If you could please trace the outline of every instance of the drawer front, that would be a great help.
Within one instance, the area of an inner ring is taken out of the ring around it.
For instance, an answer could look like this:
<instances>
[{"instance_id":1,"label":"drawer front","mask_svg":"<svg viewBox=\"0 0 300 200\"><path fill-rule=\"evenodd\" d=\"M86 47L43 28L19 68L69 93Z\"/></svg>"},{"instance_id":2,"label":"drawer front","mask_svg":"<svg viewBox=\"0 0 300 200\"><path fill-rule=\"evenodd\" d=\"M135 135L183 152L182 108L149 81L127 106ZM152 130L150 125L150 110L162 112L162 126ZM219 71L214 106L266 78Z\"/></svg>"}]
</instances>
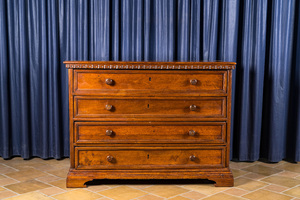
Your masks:
<instances>
[{"instance_id":1,"label":"drawer front","mask_svg":"<svg viewBox=\"0 0 300 200\"><path fill-rule=\"evenodd\" d=\"M168 117L172 118L222 118L226 117L226 97L205 98L205 97L194 99L162 99L129 99L121 98L117 99L115 98L95 97L75 96L74 99L74 117L77 118L143 118L164 118Z\"/></svg>"},{"instance_id":2,"label":"drawer front","mask_svg":"<svg viewBox=\"0 0 300 200\"><path fill-rule=\"evenodd\" d=\"M225 149L224 147L207 148L183 148L179 149L175 148L138 148L132 149L116 148L86 147L77 147L75 150L75 168L78 169L149 169L184 168L217 168L224 167Z\"/></svg>"},{"instance_id":3,"label":"drawer front","mask_svg":"<svg viewBox=\"0 0 300 200\"><path fill-rule=\"evenodd\" d=\"M110 122L103 123L99 122L75 122L75 142L79 144L82 143L216 143L221 144L225 142L226 128L226 123L222 122L196 122L192 123L188 122L182 122L178 125L173 123L167 122L162 123L158 122L147 123L121 122L116 123Z\"/></svg>"},{"instance_id":4,"label":"drawer front","mask_svg":"<svg viewBox=\"0 0 300 200\"><path fill-rule=\"evenodd\" d=\"M166 71L140 71L128 70L124 71L120 70L74 70L74 92L77 94L102 94L100 95L111 94L122 95L127 94L154 95L172 95L181 94L196 95L198 96L202 94L223 94L227 93L227 71Z\"/></svg>"}]
</instances>

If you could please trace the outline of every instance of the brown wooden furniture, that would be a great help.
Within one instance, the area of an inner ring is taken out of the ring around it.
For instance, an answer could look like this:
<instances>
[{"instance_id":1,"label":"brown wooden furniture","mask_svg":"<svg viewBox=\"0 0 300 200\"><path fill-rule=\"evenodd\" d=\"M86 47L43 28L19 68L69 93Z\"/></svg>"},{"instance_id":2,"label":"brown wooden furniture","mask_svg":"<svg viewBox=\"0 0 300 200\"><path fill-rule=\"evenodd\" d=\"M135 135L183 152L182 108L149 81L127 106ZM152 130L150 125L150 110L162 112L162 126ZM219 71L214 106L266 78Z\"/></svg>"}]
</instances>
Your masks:
<instances>
[{"instance_id":1,"label":"brown wooden furniture","mask_svg":"<svg viewBox=\"0 0 300 200\"><path fill-rule=\"evenodd\" d=\"M65 63L69 73L70 142L70 156L71 164L67 179L67 187L86 187L85 183L94 179L207 179L215 181L217 186L233 186L233 177L229 167L231 99L231 83L232 71L235 67L235 63L230 62L102 62L66 61Z\"/></svg>"}]
</instances>

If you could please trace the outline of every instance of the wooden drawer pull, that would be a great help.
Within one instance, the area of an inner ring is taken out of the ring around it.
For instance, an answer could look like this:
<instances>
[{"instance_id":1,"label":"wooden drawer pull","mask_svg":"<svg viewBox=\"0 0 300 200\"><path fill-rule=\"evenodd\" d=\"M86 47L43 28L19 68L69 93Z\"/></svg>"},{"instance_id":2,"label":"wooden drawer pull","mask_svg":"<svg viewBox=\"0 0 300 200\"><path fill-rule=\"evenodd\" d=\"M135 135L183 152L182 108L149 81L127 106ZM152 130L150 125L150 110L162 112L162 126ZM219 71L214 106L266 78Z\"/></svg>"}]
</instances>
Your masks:
<instances>
[{"instance_id":1,"label":"wooden drawer pull","mask_svg":"<svg viewBox=\"0 0 300 200\"><path fill-rule=\"evenodd\" d=\"M114 80L112 79L106 79L105 81L107 85L113 85L114 84Z\"/></svg>"},{"instance_id":2,"label":"wooden drawer pull","mask_svg":"<svg viewBox=\"0 0 300 200\"><path fill-rule=\"evenodd\" d=\"M196 80L198 79L194 79L190 80L190 82L191 85L196 85L198 81Z\"/></svg>"},{"instance_id":3,"label":"wooden drawer pull","mask_svg":"<svg viewBox=\"0 0 300 200\"><path fill-rule=\"evenodd\" d=\"M196 160L196 156L194 155L192 155L188 158L192 161L195 161Z\"/></svg>"},{"instance_id":4,"label":"wooden drawer pull","mask_svg":"<svg viewBox=\"0 0 300 200\"><path fill-rule=\"evenodd\" d=\"M113 156L109 155L107 157L107 161L109 162L113 162L114 158Z\"/></svg>"},{"instance_id":5,"label":"wooden drawer pull","mask_svg":"<svg viewBox=\"0 0 300 200\"><path fill-rule=\"evenodd\" d=\"M108 136L112 136L113 135L113 131L111 130L106 130L106 135Z\"/></svg>"},{"instance_id":6,"label":"wooden drawer pull","mask_svg":"<svg viewBox=\"0 0 300 200\"><path fill-rule=\"evenodd\" d=\"M113 105L107 105L105 106L106 110L111 111L113 110Z\"/></svg>"},{"instance_id":7,"label":"wooden drawer pull","mask_svg":"<svg viewBox=\"0 0 300 200\"><path fill-rule=\"evenodd\" d=\"M191 111L195 111L197 108L197 106L195 105L190 105L190 109Z\"/></svg>"},{"instance_id":8,"label":"wooden drawer pull","mask_svg":"<svg viewBox=\"0 0 300 200\"><path fill-rule=\"evenodd\" d=\"M190 135L188 136L195 136L196 132L193 130L189 130L188 134Z\"/></svg>"}]
</instances>

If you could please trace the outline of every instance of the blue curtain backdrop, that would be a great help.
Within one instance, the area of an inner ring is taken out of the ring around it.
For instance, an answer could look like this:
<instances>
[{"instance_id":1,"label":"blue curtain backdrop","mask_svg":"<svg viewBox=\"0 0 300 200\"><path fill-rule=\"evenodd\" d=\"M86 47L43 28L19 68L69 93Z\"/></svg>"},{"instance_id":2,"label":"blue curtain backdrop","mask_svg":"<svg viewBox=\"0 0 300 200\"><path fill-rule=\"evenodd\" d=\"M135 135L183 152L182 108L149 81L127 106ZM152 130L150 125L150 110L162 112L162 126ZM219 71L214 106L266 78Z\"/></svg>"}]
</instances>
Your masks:
<instances>
[{"instance_id":1,"label":"blue curtain backdrop","mask_svg":"<svg viewBox=\"0 0 300 200\"><path fill-rule=\"evenodd\" d=\"M0 157L9 158L13 156L51 158L58 159L69 155L67 72L62 62L66 60L86 60L183 61L220 60L237 62L237 68L234 73L233 121L231 158L243 161L254 161L262 158L272 162L276 162L285 159L300 161L300 6L299 0L90 0L0 0Z\"/></svg>"}]
</instances>

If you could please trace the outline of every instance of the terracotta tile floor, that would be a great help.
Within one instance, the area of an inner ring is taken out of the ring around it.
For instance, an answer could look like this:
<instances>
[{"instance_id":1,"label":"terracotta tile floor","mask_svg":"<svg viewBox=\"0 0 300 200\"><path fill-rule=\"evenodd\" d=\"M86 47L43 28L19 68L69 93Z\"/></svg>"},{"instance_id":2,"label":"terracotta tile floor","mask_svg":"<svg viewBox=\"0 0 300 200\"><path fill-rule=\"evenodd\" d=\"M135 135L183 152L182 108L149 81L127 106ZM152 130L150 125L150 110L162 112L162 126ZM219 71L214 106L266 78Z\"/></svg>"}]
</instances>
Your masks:
<instances>
[{"instance_id":1,"label":"terracotta tile floor","mask_svg":"<svg viewBox=\"0 0 300 200\"><path fill-rule=\"evenodd\" d=\"M65 179L68 171L69 159L58 160L43 160L39 158L35 158L30 160L24 160L21 158L17 157L10 160L4 160L0 157L0 199L19 200L49 200L53 199L62 200L128 200L132 199L139 200L161 200L165 199L176 200L196 200L200 199L213 200L236 200L240 199L269 200L300 200L300 163L291 163L283 161L274 164L270 163L256 162L231 162L231 168L233 172L235 180L235 187L214 187L212 183L206 181L190 180L181 181L177 180L138 181L114 180L116 181L97 182L84 189L69 189L65 187Z\"/></svg>"}]
</instances>

